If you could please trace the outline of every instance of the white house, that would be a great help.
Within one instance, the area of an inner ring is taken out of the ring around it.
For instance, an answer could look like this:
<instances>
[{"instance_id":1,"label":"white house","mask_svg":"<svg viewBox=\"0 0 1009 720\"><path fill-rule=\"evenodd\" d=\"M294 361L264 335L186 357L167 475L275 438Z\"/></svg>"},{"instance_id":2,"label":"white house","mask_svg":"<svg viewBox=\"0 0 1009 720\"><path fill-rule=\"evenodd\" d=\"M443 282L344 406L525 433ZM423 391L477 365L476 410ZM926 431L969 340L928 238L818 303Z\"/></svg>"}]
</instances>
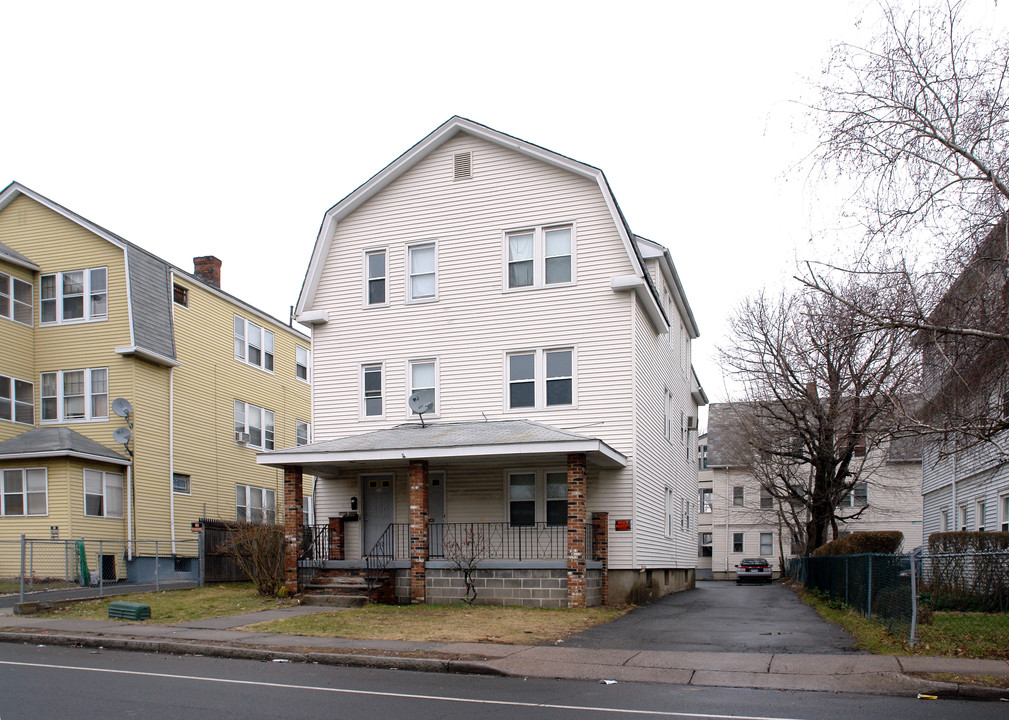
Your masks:
<instances>
[{"instance_id":1,"label":"white house","mask_svg":"<svg viewBox=\"0 0 1009 720\"><path fill-rule=\"evenodd\" d=\"M791 530L778 520L776 501L737 457L738 444L731 441L736 416L730 403L714 403L709 406L707 434L698 451L704 458L699 475L698 578L734 579L736 566L742 558L761 556L770 562L775 573L780 572L780 563L802 552L800 547L793 547ZM842 512L849 515L864 507L855 519L839 522L839 535L863 531L898 530L904 535L903 547L907 551L922 544L922 508L920 496L922 466L920 442L913 438L902 438L888 442L878 458L869 458L862 467L863 479L845 500Z\"/></svg>"},{"instance_id":2,"label":"white house","mask_svg":"<svg viewBox=\"0 0 1009 720\"><path fill-rule=\"evenodd\" d=\"M450 559L467 540L480 546L480 601L548 606L575 606L653 597L693 585L696 549L696 408L707 401L691 367L690 347L699 332L668 250L631 232L601 170L463 118L454 116L325 213L297 307L297 319L313 327L313 444L260 455L260 463L285 467L289 483L286 501L290 538L298 539L299 472L317 475L315 517L330 518L328 567L350 570L369 566L396 573L399 600L438 602L460 598L460 581ZM420 418L411 407L429 406Z\"/></svg>"},{"instance_id":3,"label":"white house","mask_svg":"<svg viewBox=\"0 0 1009 720\"><path fill-rule=\"evenodd\" d=\"M940 437L930 437L924 447L922 488L925 538L936 532L963 531L1009 531L1009 464L1006 451L1009 441L1004 431L989 442L958 444L954 439L945 443ZM993 418L1004 422L1009 416L1009 383L1006 378L1007 357L1004 341L922 334L920 338L925 372L925 408L936 408L943 414L950 408L964 409L963 415L977 414L975 418L960 418L967 425L981 427ZM929 319L941 327L951 314L954 326L967 318L978 323L981 328L999 332L998 321L1004 322L1007 293L1006 271L1007 244L1006 225L1004 221L992 229L978 248L970 263L951 285ZM941 415L935 424L959 419Z\"/></svg>"}]
</instances>

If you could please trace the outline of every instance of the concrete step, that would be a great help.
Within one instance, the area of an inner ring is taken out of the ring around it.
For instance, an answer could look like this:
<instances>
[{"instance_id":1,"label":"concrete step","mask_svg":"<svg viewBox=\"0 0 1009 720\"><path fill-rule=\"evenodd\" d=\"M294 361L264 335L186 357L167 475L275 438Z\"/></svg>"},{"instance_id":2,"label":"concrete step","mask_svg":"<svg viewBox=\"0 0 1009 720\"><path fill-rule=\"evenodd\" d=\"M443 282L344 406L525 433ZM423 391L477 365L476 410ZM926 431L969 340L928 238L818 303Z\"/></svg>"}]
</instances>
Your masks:
<instances>
[{"instance_id":1,"label":"concrete step","mask_svg":"<svg viewBox=\"0 0 1009 720\"><path fill-rule=\"evenodd\" d=\"M358 594L367 590L367 584L363 579L355 578L316 578L305 585L305 589L310 591L315 590Z\"/></svg>"},{"instance_id":2,"label":"concrete step","mask_svg":"<svg viewBox=\"0 0 1009 720\"><path fill-rule=\"evenodd\" d=\"M335 595L325 594L307 593L302 596L301 605L318 606L341 607L360 607L365 605L369 602L367 596L357 595Z\"/></svg>"}]
</instances>

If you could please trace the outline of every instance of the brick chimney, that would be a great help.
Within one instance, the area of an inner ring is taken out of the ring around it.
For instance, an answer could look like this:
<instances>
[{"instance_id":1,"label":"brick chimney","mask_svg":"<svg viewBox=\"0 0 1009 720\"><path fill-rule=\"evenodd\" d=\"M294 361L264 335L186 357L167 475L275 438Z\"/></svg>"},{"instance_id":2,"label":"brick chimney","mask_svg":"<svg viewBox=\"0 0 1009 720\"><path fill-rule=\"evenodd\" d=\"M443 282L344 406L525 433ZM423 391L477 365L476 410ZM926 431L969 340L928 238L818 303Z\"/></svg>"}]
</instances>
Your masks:
<instances>
[{"instance_id":1,"label":"brick chimney","mask_svg":"<svg viewBox=\"0 0 1009 720\"><path fill-rule=\"evenodd\" d=\"M213 256L194 257L194 273L200 280L217 288L221 288L221 269L222 261Z\"/></svg>"}]
</instances>

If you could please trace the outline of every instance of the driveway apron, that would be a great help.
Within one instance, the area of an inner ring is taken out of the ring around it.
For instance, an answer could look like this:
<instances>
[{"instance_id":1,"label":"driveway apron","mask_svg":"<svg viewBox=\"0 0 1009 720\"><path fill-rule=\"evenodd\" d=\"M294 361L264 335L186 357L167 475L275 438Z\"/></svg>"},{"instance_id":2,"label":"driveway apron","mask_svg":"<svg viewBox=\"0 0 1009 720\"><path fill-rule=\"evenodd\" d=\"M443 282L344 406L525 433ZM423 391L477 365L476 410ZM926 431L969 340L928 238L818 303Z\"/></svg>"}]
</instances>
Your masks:
<instances>
[{"instance_id":1,"label":"driveway apron","mask_svg":"<svg viewBox=\"0 0 1009 720\"><path fill-rule=\"evenodd\" d=\"M635 610L612 622L594 627L565 641L567 647L681 651L787 653L855 653L852 635L821 619L810 607L801 603L795 593L780 584L739 586L726 581L697 581L695 589L669 595Z\"/></svg>"}]
</instances>

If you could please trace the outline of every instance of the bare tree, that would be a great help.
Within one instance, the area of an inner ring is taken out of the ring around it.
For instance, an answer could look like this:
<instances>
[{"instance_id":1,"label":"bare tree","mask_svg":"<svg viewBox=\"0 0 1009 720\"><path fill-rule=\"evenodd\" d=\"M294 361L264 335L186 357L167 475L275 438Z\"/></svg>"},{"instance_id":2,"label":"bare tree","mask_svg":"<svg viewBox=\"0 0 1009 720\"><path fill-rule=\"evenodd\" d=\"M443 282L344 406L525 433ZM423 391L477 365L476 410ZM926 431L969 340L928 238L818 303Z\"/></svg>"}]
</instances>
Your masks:
<instances>
[{"instance_id":1,"label":"bare tree","mask_svg":"<svg viewBox=\"0 0 1009 720\"><path fill-rule=\"evenodd\" d=\"M917 373L914 351L901 328L879 329L868 324L854 306L873 302L872 287L851 282L837 290L842 300L807 288L773 297L765 293L745 302L733 317L731 343L719 351L722 368L742 388L742 402L734 403L730 455L753 475L774 500L779 520L800 536L807 554L826 542L829 530L836 536L839 521L853 520L864 512L867 505L841 507L882 461L899 423L898 400L915 389L910 385Z\"/></svg>"},{"instance_id":2,"label":"bare tree","mask_svg":"<svg viewBox=\"0 0 1009 720\"><path fill-rule=\"evenodd\" d=\"M478 593L475 582L475 575L478 569L480 561L488 557L490 549L489 541L483 532L471 525L460 527L443 541L443 549L445 557L452 562L454 567L462 576L464 583L464 593L463 600L468 604L472 605L475 601Z\"/></svg>"},{"instance_id":3,"label":"bare tree","mask_svg":"<svg viewBox=\"0 0 1009 720\"><path fill-rule=\"evenodd\" d=\"M999 439L1008 428L1002 394L997 391L1009 346L1005 288L1009 229L1009 40L967 27L965 2L948 1L906 11L887 4L881 5L883 18L879 31L865 48L845 43L835 47L825 71L819 105L813 110L822 131L817 159L822 170L856 186L845 211L864 227L864 242L849 261L807 265L799 280L839 302L846 302L839 288L854 275L876 285L879 302L849 306L867 323L883 330L897 328L909 331L924 351L926 412L903 412L920 430L963 445L995 443L1005 455Z\"/></svg>"}]
</instances>

